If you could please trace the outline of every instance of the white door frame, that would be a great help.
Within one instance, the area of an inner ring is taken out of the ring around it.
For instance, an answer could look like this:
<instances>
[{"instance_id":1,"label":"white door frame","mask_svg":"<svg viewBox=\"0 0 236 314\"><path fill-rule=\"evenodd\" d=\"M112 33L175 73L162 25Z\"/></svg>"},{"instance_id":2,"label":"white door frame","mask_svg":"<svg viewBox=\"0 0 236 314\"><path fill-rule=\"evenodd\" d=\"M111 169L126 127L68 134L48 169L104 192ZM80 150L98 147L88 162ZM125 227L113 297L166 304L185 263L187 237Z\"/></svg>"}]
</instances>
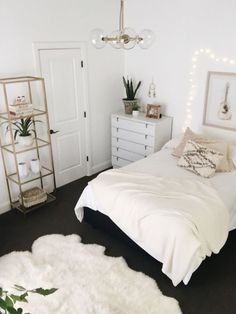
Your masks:
<instances>
[{"instance_id":1,"label":"white door frame","mask_svg":"<svg viewBox=\"0 0 236 314\"><path fill-rule=\"evenodd\" d=\"M90 129L90 111L88 99L89 99L88 94L88 88L87 57L87 48L85 42L33 42L33 51L35 67L35 76L42 76L42 72L40 64L40 51L43 50L67 49L80 49L83 62L83 67L82 76L84 92L84 111L86 112L85 127L85 151L88 158L86 170L88 176L92 174L91 153L91 143L90 138L91 140Z\"/></svg>"}]
</instances>

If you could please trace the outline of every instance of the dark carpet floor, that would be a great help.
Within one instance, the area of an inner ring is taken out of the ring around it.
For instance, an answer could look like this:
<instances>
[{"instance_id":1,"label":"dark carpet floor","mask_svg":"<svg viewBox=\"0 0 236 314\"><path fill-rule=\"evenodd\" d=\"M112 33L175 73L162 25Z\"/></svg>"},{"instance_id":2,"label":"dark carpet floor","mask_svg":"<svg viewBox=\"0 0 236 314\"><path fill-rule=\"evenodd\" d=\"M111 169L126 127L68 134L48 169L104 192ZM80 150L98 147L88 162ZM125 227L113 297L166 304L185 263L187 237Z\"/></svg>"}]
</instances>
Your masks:
<instances>
[{"instance_id":1,"label":"dark carpet floor","mask_svg":"<svg viewBox=\"0 0 236 314\"><path fill-rule=\"evenodd\" d=\"M206 259L194 274L190 282L187 286L181 284L177 287L173 287L171 282L161 271L161 264L155 260L137 246L112 236L108 233L92 226L85 222L79 223L75 216L73 209L83 189L86 185L89 178L86 177L58 189L56 194L57 200L52 203L38 209L25 217L18 211L12 210L0 216L0 256L15 250L30 250L32 244L34 240L43 235L57 233L66 235L74 233L81 235L82 239L84 243L97 243L106 247L106 254L114 256L123 256L126 260L129 266L135 270L143 272L156 280L159 287L164 294L176 298L179 302L183 313L188 314L236 314L236 231L230 232L229 238L226 244L219 254Z\"/></svg>"}]
</instances>

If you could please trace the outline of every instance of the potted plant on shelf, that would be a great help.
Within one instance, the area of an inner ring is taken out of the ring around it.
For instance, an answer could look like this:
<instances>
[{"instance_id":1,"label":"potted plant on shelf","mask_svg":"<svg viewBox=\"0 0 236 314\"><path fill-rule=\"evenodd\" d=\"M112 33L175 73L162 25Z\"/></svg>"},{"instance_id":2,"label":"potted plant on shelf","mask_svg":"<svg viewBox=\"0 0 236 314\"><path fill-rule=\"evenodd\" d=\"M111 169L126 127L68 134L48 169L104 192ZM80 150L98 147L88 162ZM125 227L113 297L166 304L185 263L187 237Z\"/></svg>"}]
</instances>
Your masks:
<instances>
[{"instance_id":1,"label":"potted plant on shelf","mask_svg":"<svg viewBox=\"0 0 236 314\"><path fill-rule=\"evenodd\" d=\"M18 121L12 122L13 126L14 135L14 139L15 141L18 134L18 143L23 147L28 147L32 145L33 141L32 133L35 133L35 131L32 127L32 126L34 122L32 117L31 116L27 116L29 117L22 118ZM39 120L35 120L35 122L42 122ZM9 131L9 124L7 127L7 131Z\"/></svg>"},{"instance_id":2,"label":"potted plant on shelf","mask_svg":"<svg viewBox=\"0 0 236 314\"><path fill-rule=\"evenodd\" d=\"M139 103L138 105L139 100L135 98L137 92L141 84L141 81L139 81L135 89L133 83L132 79L128 79L126 80L123 76L123 81L126 92L126 98L123 99L124 104L125 108L125 113L128 114L132 114L132 111L138 111L139 107Z\"/></svg>"}]
</instances>

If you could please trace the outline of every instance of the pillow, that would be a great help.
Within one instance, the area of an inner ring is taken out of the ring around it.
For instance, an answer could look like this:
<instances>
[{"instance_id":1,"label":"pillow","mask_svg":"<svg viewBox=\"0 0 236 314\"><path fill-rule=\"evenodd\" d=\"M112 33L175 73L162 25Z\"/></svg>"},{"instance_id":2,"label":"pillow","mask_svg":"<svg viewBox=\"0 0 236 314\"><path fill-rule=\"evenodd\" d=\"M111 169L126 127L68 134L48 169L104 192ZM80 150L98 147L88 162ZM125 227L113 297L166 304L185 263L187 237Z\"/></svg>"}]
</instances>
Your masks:
<instances>
[{"instance_id":1,"label":"pillow","mask_svg":"<svg viewBox=\"0 0 236 314\"><path fill-rule=\"evenodd\" d=\"M223 157L221 161L218 165L216 169L217 172L229 172L235 170L235 167L232 158L232 152L231 145L230 143L223 140L205 139L201 138L197 138L196 140L195 138L195 142L199 144L217 151L223 154Z\"/></svg>"},{"instance_id":2,"label":"pillow","mask_svg":"<svg viewBox=\"0 0 236 314\"><path fill-rule=\"evenodd\" d=\"M187 129L186 129L182 139L178 146L175 148L172 154L172 155L178 157L179 159L182 155L187 142L190 140L191 140L195 141L198 137L200 139L202 138L201 135L198 135L193 132L188 126Z\"/></svg>"},{"instance_id":3,"label":"pillow","mask_svg":"<svg viewBox=\"0 0 236 314\"><path fill-rule=\"evenodd\" d=\"M178 160L177 165L205 178L208 178L214 175L217 166L223 158L223 154L212 149L198 144L193 141L189 140L186 145L184 151L184 152L180 159Z\"/></svg>"},{"instance_id":4,"label":"pillow","mask_svg":"<svg viewBox=\"0 0 236 314\"><path fill-rule=\"evenodd\" d=\"M236 167L236 146L232 146L232 160L235 167Z\"/></svg>"},{"instance_id":5,"label":"pillow","mask_svg":"<svg viewBox=\"0 0 236 314\"><path fill-rule=\"evenodd\" d=\"M182 136L183 135L179 135L175 137L168 141L162 148L167 149L175 149L179 144L181 140Z\"/></svg>"}]
</instances>

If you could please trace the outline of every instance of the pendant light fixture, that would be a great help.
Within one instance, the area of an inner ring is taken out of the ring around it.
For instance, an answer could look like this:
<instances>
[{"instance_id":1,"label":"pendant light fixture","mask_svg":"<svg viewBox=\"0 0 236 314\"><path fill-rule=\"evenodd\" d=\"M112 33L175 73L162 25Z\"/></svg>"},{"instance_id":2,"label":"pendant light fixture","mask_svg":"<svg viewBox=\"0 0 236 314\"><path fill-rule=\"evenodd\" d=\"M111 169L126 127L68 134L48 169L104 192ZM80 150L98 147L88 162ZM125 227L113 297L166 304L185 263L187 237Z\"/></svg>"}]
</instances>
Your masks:
<instances>
[{"instance_id":1,"label":"pendant light fixture","mask_svg":"<svg viewBox=\"0 0 236 314\"><path fill-rule=\"evenodd\" d=\"M152 44L154 40L154 34L151 30L145 29L141 31L139 35L131 28L124 28L124 0L120 0L120 11L119 26L119 30L115 30L107 37L102 29L94 29L91 33L91 41L94 47L98 49L104 48L108 42L113 48L120 49L125 49L129 50L136 46L137 43L141 48L145 49L149 48Z\"/></svg>"}]
</instances>

